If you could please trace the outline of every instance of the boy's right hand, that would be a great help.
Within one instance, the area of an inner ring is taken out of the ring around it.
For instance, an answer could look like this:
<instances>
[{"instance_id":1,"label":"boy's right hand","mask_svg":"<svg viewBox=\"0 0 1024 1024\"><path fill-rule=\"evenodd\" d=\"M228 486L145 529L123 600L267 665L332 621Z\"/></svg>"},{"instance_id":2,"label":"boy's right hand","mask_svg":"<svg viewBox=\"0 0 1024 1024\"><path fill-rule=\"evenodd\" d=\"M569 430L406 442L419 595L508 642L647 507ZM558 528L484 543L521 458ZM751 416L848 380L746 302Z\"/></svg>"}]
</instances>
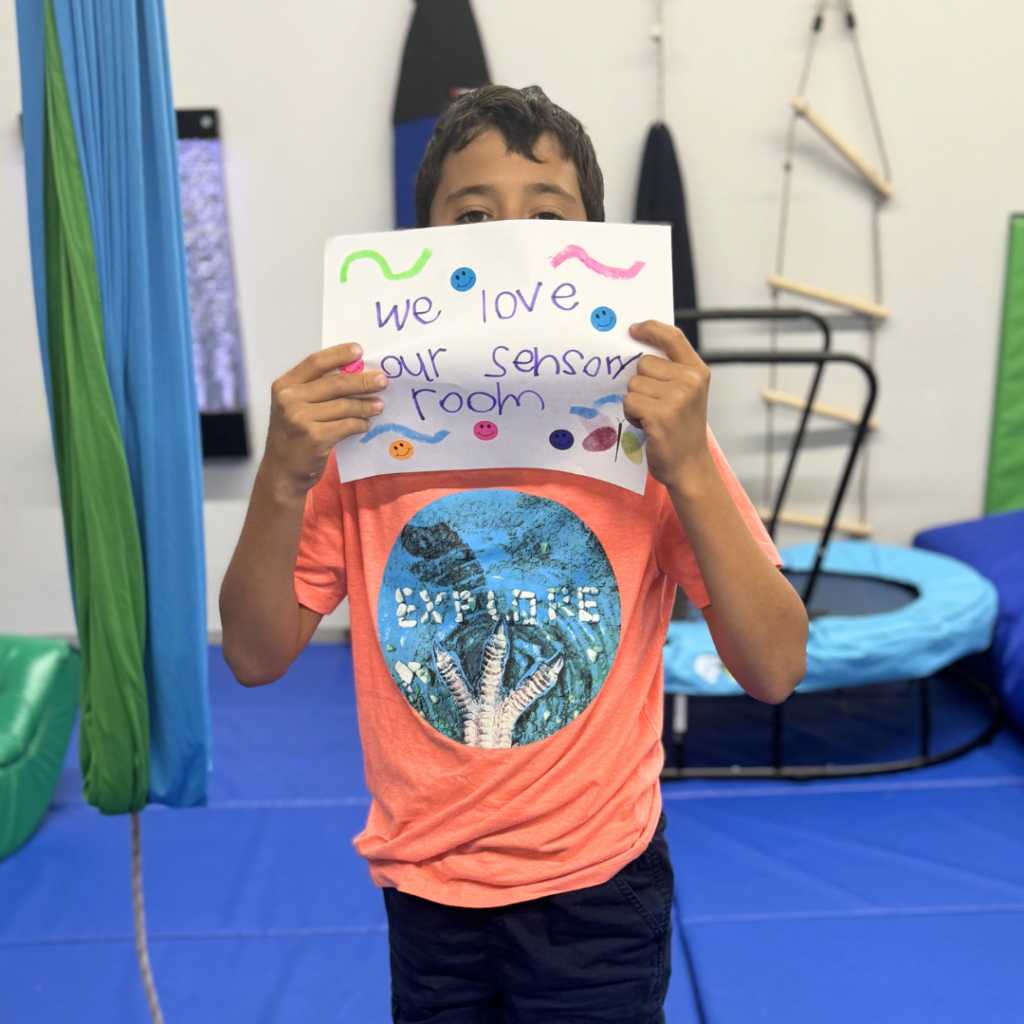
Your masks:
<instances>
[{"instance_id":1,"label":"boy's right hand","mask_svg":"<svg viewBox=\"0 0 1024 1024\"><path fill-rule=\"evenodd\" d=\"M357 361L363 353L358 344L343 344L315 352L275 381L272 387L271 415L263 466L278 484L283 485L297 497L302 496L320 480L333 446L346 437L367 432L370 428L369 419L383 411L383 400L374 394L387 388L387 377L381 370L351 374L330 372Z\"/></svg>"}]
</instances>

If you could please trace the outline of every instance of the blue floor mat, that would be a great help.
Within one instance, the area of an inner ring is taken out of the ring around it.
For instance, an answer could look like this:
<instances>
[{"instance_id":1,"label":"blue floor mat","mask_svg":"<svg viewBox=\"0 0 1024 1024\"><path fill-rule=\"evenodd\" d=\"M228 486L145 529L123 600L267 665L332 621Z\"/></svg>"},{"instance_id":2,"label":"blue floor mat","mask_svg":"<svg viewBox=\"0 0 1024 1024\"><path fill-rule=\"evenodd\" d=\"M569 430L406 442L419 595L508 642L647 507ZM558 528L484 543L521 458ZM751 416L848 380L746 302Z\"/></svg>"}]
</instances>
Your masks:
<instances>
[{"instance_id":1,"label":"blue floor mat","mask_svg":"<svg viewBox=\"0 0 1024 1024\"><path fill-rule=\"evenodd\" d=\"M672 982L665 1010L669 1024L914 1024L999 1024L1024 1018L1024 743L1004 732L989 746L925 771L878 778L807 783L686 781L663 787L677 886ZM351 844L368 810L347 648L308 648L285 679L268 688L248 691L233 682L216 649L210 651L214 766L208 808L184 811L149 808L142 815L148 920L154 969L168 1024L289 1024L308 1021L383 1024L390 1020L387 939L382 899ZM144 1024L149 1019L132 949L128 819L104 817L82 803L76 751L72 748L53 808L37 836L0 866L0 1020L29 1024ZM683 939L691 955L696 988L688 971Z\"/></svg>"},{"instance_id":2,"label":"blue floor mat","mask_svg":"<svg viewBox=\"0 0 1024 1024\"><path fill-rule=\"evenodd\" d=\"M890 1024L1018 1024L1024 1016L1024 915L992 914L856 919L788 920L695 928L692 942L707 1024Z\"/></svg>"},{"instance_id":3,"label":"blue floor mat","mask_svg":"<svg viewBox=\"0 0 1024 1024\"><path fill-rule=\"evenodd\" d=\"M682 922L692 959L707 1024L859 1024L866 1021L958 1024L1020 1021L1024 1016L1024 822L1024 745L1004 732L993 743L958 760L918 772L867 779L802 783L672 783L663 788Z\"/></svg>"},{"instance_id":4,"label":"blue floor mat","mask_svg":"<svg viewBox=\"0 0 1024 1024\"><path fill-rule=\"evenodd\" d=\"M194 1024L324 1022L384 1023L390 1020L390 987L384 902L350 843L365 821L368 805L356 719L350 653L345 647L310 647L283 680L270 687L246 691L232 679L217 649L211 651L210 688L215 753L208 808L172 811L151 806L142 815L148 924L154 972L167 1021ZM3 982L2 1020L26 1024L93 1024L97 1021L148 1022L132 941L129 823L127 817L105 818L83 802L74 743L51 812L34 840L0 865L0 973Z\"/></svg>"}]
</instances>

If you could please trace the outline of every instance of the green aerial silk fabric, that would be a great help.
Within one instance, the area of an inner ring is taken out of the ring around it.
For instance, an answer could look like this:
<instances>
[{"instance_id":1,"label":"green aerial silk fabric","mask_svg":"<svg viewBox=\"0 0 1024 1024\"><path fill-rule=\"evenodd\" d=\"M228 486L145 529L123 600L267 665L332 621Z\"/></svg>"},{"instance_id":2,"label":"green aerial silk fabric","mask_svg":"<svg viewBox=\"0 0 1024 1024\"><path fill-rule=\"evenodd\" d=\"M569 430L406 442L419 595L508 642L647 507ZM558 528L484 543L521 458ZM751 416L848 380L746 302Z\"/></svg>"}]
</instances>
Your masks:
<instances>
[{"instance_id":1,"label":"green aerial silk fabric","mask_svg":"<svg viewBox=\"0 0 1024 1024\"><path fill-rule=\"evenodd\" d=\"M106 371L102 310L93 239L51 0L45 0L45 67L44 206L48 326L54 437L82 660L80 746L85 798L106 814L139 811L148 801L149 715L143 665L146 613L142 550L126 458Z\"/></svg>"},{"instance_id":2,"label":"green aerial silk fabric","mask_svg":"<svg viewBox=\"0 0 1024 1024\"><path fill-rule=\"evenodd\" d=\"M1024 508L1024 214L1011 217L1009 249L1006 278L1002 333L992 434L985 511L989 514Z\"/></svg>"}]
</instances>

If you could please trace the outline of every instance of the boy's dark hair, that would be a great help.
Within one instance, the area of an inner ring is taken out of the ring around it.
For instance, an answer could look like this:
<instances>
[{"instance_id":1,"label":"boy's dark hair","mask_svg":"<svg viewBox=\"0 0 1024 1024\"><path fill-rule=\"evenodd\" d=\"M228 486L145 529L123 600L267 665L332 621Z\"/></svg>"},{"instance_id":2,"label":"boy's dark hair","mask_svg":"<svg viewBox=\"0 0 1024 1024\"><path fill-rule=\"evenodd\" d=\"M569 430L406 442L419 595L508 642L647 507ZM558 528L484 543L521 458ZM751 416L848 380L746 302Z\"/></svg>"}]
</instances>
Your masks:
<instances>
[{"instance_id":1,"label":"boy's dark hair","mask_svg":"<svg viewBox=\"0 0 1024 1024\"><path fill-rule=\"evenodd\" d=\"M588 221L604 221L604 193L603 178L592 143L581 123L564 109L551 102L539 86L531 86L521 90L505 86L490 85L463 94L443 112L439 119L417 174L415 189L415 203L418 227L429 226L430 208L439 184L443 162L450 152L460 152L487 128L496 128L505 140L508 151L540 163L533 151L538 137L548 131L557 139L565 159L573 163Z\"/></svg>"}]
</instances>

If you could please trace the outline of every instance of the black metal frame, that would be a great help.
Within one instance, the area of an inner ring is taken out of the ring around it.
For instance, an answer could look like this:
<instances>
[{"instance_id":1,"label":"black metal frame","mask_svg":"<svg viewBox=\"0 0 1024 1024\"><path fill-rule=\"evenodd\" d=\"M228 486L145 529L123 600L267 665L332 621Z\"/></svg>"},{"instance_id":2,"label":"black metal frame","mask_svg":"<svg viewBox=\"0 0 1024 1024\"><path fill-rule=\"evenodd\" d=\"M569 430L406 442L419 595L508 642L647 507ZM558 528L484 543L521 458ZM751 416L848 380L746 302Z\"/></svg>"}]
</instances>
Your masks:
<instances>
[{"instance_id":1,"label":"black metal frame","mask_svg":"<svg viewBox=\"0 0 1024 1024\"><path fill-rule=\"evenodd\" d=\"M929 679L917 680L920 695L921 727L920 733L921 753L917 756L891 761L860 764L788 765L781 764L782 746L782 731L774 728L777 715L773 718L773 766L722 766L686 767L679 764L684 755L685 744L677 744L673 752L675 764L665 764L660 779L667 781L689 778L722 779L737 779L764 778L803 781L824 778L855 777L889 773L920 768L948 761L990 741L1003 723L1004 717L998 695L979 676L960 665L952 665L936 674L953 678L973 689L984 701L990 714L986 725L979 733L954 747L935 753L930 752L930 718ZM775 705L772 711L777 712L782 705Z\"/></svg>"},{"instance_id":2,"label":"black metal frame","mask_svg":"<svg viewBox=\"0 0 1024 1024\"><path fill-rule=\"evenodd\" d=\"M749 309L675 310L675 320L764 321L804 320L815 324L822 333L822 349L818 352L768 352L746 351L703 354L702 359L708 366L718 364L815 365L815 371L797 429L793 436L787 461L767 526L768 533L774 541L779 516L787 495L812 412L812 404L817 396L827 363L842 362L856 366L865 376L868 386L868 396L854 434L849 454L837 486L820 540L816 558L802 595L805 605L809 604L820 569L825 549L833 531L861 448L865 439L877 395L877 379L871 366L857 356L831 352L831 330L826 320L818 314L797 308L747 308Z\"/></svg>"},{"instance_id":3,"label":"black metal frame","mask_svg":"<svg viewBox=\"0 0 1024 1024\"><path fill-rule=\"evenodd\" d=\"M687 320L756 321L807 320L817 325L822 334L822 349L816 352L768 351L702 352L702 360L708 365L814 365L815 371L767 526L769 534L774 539L779 516L788 492L826 364L844 363L858 368L867 380L868 392L828 513L811 570L801 596L805 606L809 606L827 546L833 532L860 450L865 440L878 389L877 379L871 367L857 356L831 351L831 331L825 318L800 308L751 308L745 309L675 310L676 323ZM992 714L985 728L976 736L952 749L935 754L930 753L931 714L928 679L919 679L921 718L921 752L920 756L876 764L804 766L784 766L782 704L772 708L772 765L760 767L685 768L685 734L673 737L675 766L665 766L661 779L698 778L767 778L806 779L877 774L917 768L954 758L979 745L989 741L1002 723L1002 710L997 695L978 677L959 666L951 666L942 671L974 688L984 697ZM671 696L685 699L685 695L666 695L666 706Z\"/></svg>"}]
</instances>

